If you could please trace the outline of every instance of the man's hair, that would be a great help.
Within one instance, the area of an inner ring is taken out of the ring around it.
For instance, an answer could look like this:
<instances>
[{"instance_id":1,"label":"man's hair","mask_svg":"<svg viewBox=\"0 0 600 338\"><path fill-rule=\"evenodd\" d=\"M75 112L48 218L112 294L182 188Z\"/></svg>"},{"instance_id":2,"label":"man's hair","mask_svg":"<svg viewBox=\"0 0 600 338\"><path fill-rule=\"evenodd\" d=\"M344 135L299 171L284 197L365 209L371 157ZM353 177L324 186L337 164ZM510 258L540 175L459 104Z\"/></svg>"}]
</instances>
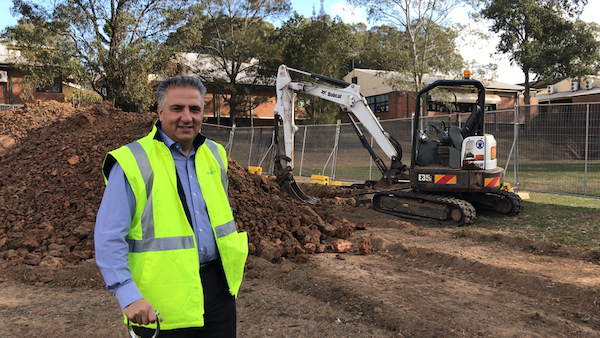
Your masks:
<instances>
[{"instance_id":1,"label":"man's hair","mask_svg":"<svg viewBox=\"0 0 600 338\"><path fill-rule=\"evenodd\" d=\"M201 80L197 76L183 75L171 77L163 81L158 87L156 91L156 96L157 102L159 106L164 107L166 100L166 93L168 89L173 88L195 88L200 92L203 103L207 90Z\"/></svg>"}]
</instances>

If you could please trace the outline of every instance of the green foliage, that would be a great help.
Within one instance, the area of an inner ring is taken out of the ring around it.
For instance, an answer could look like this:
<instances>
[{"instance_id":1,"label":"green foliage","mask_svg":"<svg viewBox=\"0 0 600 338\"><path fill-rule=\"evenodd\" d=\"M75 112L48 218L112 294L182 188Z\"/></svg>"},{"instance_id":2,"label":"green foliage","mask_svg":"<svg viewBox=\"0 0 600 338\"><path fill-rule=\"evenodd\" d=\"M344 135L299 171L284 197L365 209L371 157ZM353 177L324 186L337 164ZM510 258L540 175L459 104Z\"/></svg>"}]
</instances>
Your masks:
<instances>
[{"instance_id":1,"label":"green foliage","mask_svg":"<svg viewBox=\"0 0 600 338\"><path fill-rule=\"evenodd\" d=\"M357 52L354 56L354 67L358 68L384 70L385 71L395 71L399 70L406 71L406 65L410 63L410 50L409 41L404 33L394 26L383 25L373 27L367 31L364 24L358 24L353 27L353 32L357 40Z\"/></svg>"},{"instance_id":2,"label":"green foliage","mask_svg":"<svg viewBox=\"0 0 600 338\"><path fill-rule=\"evenodd\" d=\"M125 110L140 111L148 109L153 101L153 93L148 84L148 74L163 74L175 54L175 49L164 45L165 36L180 24L185 15L187 5L185 0L158 1L154 0L122 0L118 2L83 2L79 0L61 0L50 3L32 0L13 0L13 13L22 16L17 26L7 28L3 36L12 43L12 47L21 51L22 58L15 60L18 67L28 74L25 80L31 87L42 86L58 74L65 81L71 81L90 87L104 99L111 101Z\"/></svg>"},{"instance_id":3,"label":"green foliage","mask_svg":"<svg viewBox=\"0 0 600 338\"><path fill-rule=\"evenodd\" d=\"M338 18L332 19L321 10L321 14L310 18L302 17L296 13L280 27L276 38L282 51L279 62L294 68L339 79L346 75L357 41L352 33L352 26L345 24ZM334 123L340 108L337 104L310 95L298 94L298 105L305 109L308 115L310 123ZM302 80L301 75L295 74L295 80ZM315 79L304 79L311 82Z\"/></svg>"},{"instance_id":4,"label":"green foliage","mask_svg":"<svg viewBox=\"0 0 600 338\"><path fill-rule=\"evenodd\" d=\"M484 18L492 21L491 31L500 35L500 41L497 47L498 52L508 55L511 62L520 67L525 76L525 103L529 105L529 92L530 74L534 74L535 80L542 80L559 76L576 77L597 73L600 44L596 37L598 31L596 26L580 22L575 20L587 1L580 0L484 0L480 15Z\"/></svg>"},{"instance_id":5,"label":"green foliage","mask_svg":"<svg viewBox=\"0 0 600 338\"><path fill-rule=\"evenodd\" d=\"M40 87L45 87L53 84L56 78L65 79L72 74L76 74L81 72L81 65L69 58L65 58L62 51L73 52L75 47L68 38L61 35L59 29L56 24L48 22L40 18L36 18L35 21L27 22L21 19L20 24L8 30L9 33L5 35L9 42L17 42L16 46L21 55L16 55L13 59L17 66L25 75L21 84L23 91L20 97L24 100L30 100L34 99L35 88ZM21 41L28 45L20 44Z\"/></svg>"},{"instance_id":6,"label":"green foliage","mask_svg":"<svg viewBox=\"0 0 600 338\"><path fill-rule=\"evenodd\" d=\"M548 37L540 42L544 55L533 67L533 72L539 75L539 79L552 79L564 77L583 78L586 76L597 74L600 70L600 44L599 37L600 27L595 23L587 23L580 20L573 22L565 20L559 24L552 26L553 30Z\"/></svg>"},{"instance_id":7,"label":"green foliage","mask_svg":"<svg viewBox=\"0 0 600 338\"><path fill-rule=\"evenodd\" d=\"M71 104L77 108L81 107L85 107L97 104L102 102L102 98L99 94L94 91L90 89L78 89L72 93L65 96L64 101Z\"/></svg>"},{"instance_id":8,"label":"green foliage","mask_svg":"<svg viewBox=\"0 0 600 338\"><path fill-rule=\"evenodd\" d=\"M441 74L458 73L462 67L462 58L458 52L455 40L458 36L458 28L449 25L448 18L449 12L473 1L466 0L349 0L350 4L359 7L366 7L370 21L384 24L392 27L396 27L404 36L392 36L393 43L401 48L401 52L393 52L392 57L396 56L399 61L391 68L401 74L400 78L394 80L391 84L399 89L408 89L409 84L414 92L422 88L423 74ZM372 32L375 36L380 35L375 40L382 41L392 31L384 26ZM382 49L384 53L396 47L392 47Z\"/></svg>"},{"instance_id":9,"label":"green foliage","mask_svg":"<svg viewBox=\"0 0 600 338\"><path fill-rule=\"evenodd\" d=\"M275 31L273 25L265 20L269 18L277 18L289 12L290 8L289 0L267 0L259 2L251 0L199 0L203 10L191 13L185 25L169 36L168 44L174 46L180 46L189 52L201 54L192 70L196 73L210 86L220 93L230 105L231 124L235 123L235 118L238 113L247 109L248 102L247 97L257 85L265 85L266 81L260 74L260 60L270 57L273 52L268 40Z\"/></svg>"}]
</instances>

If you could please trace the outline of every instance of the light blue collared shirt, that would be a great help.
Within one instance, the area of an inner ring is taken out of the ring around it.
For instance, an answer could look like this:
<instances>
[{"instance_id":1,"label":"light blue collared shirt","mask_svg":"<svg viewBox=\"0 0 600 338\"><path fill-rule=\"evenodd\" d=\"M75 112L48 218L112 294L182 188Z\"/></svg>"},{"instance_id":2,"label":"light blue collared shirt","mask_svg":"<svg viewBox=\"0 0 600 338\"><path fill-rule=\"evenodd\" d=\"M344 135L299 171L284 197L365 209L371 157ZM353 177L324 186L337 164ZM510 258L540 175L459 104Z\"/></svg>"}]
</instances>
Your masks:
<instances>
[{"instance_id":1,"label":"light blue collared shirt","mask_svg":"<svg viewBox=\"0 0 600 338\"><path fill-rule=\"evenodd\" d=\"M96 220L96 226L94 235L96 262L102 274L108 289L117 299L122 309L137 300L143 297L134 282L128 265L128 245L126 240L135 210L135 198L131 187L125 176L122 168L117 162L112 168ZM180 179L192 221L192 225L197 244L200 263L217 259L219 256L205 202L198 181L195 169L195 158L196 150L194 146L187 157L182 153L180 144L174 142L158 128L160 138L170 150L174 160L177 173Z\"/></svg>"}]
</instances>

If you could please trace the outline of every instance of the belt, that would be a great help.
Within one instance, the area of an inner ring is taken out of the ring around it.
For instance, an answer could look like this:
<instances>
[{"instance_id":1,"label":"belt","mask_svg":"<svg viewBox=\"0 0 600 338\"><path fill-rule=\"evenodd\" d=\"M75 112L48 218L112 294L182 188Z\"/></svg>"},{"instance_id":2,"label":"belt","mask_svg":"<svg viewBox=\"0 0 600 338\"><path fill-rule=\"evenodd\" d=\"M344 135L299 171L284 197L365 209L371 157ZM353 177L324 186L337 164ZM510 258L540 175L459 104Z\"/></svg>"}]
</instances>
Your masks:
<instances>
[{"instance_id":1,"label":"belt","mask_svg":"<svg viewBox=\"0 0 600 338\"><path fill-rule=\"evenodd\" d=\"M199 266L199 270L201 274L204 272L206 272L213 266L217 263L219 262L218 258L217 260L214 260L202 263Z\"/></svg>"}]
</instances>

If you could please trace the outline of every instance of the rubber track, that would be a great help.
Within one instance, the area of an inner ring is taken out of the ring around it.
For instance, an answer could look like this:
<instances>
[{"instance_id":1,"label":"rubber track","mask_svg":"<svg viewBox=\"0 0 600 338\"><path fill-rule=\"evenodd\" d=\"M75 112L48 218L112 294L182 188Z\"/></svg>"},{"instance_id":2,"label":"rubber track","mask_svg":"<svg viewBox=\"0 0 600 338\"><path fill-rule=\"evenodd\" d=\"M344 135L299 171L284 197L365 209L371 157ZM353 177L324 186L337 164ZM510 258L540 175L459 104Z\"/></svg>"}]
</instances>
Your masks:
<instances>
[{"instance_id":1,"label":"rubber track","mask_svg":"<svg viewBox=\"0 0 600 338\"><path fill-rule=\"evenodd\" d=\"M476 217L476 211L473 205L469 202L458 198L429 194L425 194L409 190L406 191L389 191L377 193L376 195L393 195L399 197L410 198L416 200L424 200L443 205L449 205L459 209L462 211L463 216L460 221L456 222L446 218L445 222L450 222L457 226L466 225L472 223ZM377 211L405 218L414 219L429 220L433 219L440 220L435 218L430 218L423 216L412 215L381 209L381 206L375 204L375 197L374 200L373 208Z\"/></svg>"},{"instance_id":2,"label":"rubber track","mask_svg":"<svg viewBox=\"0 0 600 338\"><path fill-rule=\"evenodd\" d=\"M506 215L510 216L519 214L522 211L523 207L523 201L520 196L513 192L508 191L504 190L498 190L497 192L491 193L493 194L502 196L498 198L500 198L504 199L505 198L510 200L512 205L512 207L511 211L507 214Z\"/></svg>"}]
</instances>

